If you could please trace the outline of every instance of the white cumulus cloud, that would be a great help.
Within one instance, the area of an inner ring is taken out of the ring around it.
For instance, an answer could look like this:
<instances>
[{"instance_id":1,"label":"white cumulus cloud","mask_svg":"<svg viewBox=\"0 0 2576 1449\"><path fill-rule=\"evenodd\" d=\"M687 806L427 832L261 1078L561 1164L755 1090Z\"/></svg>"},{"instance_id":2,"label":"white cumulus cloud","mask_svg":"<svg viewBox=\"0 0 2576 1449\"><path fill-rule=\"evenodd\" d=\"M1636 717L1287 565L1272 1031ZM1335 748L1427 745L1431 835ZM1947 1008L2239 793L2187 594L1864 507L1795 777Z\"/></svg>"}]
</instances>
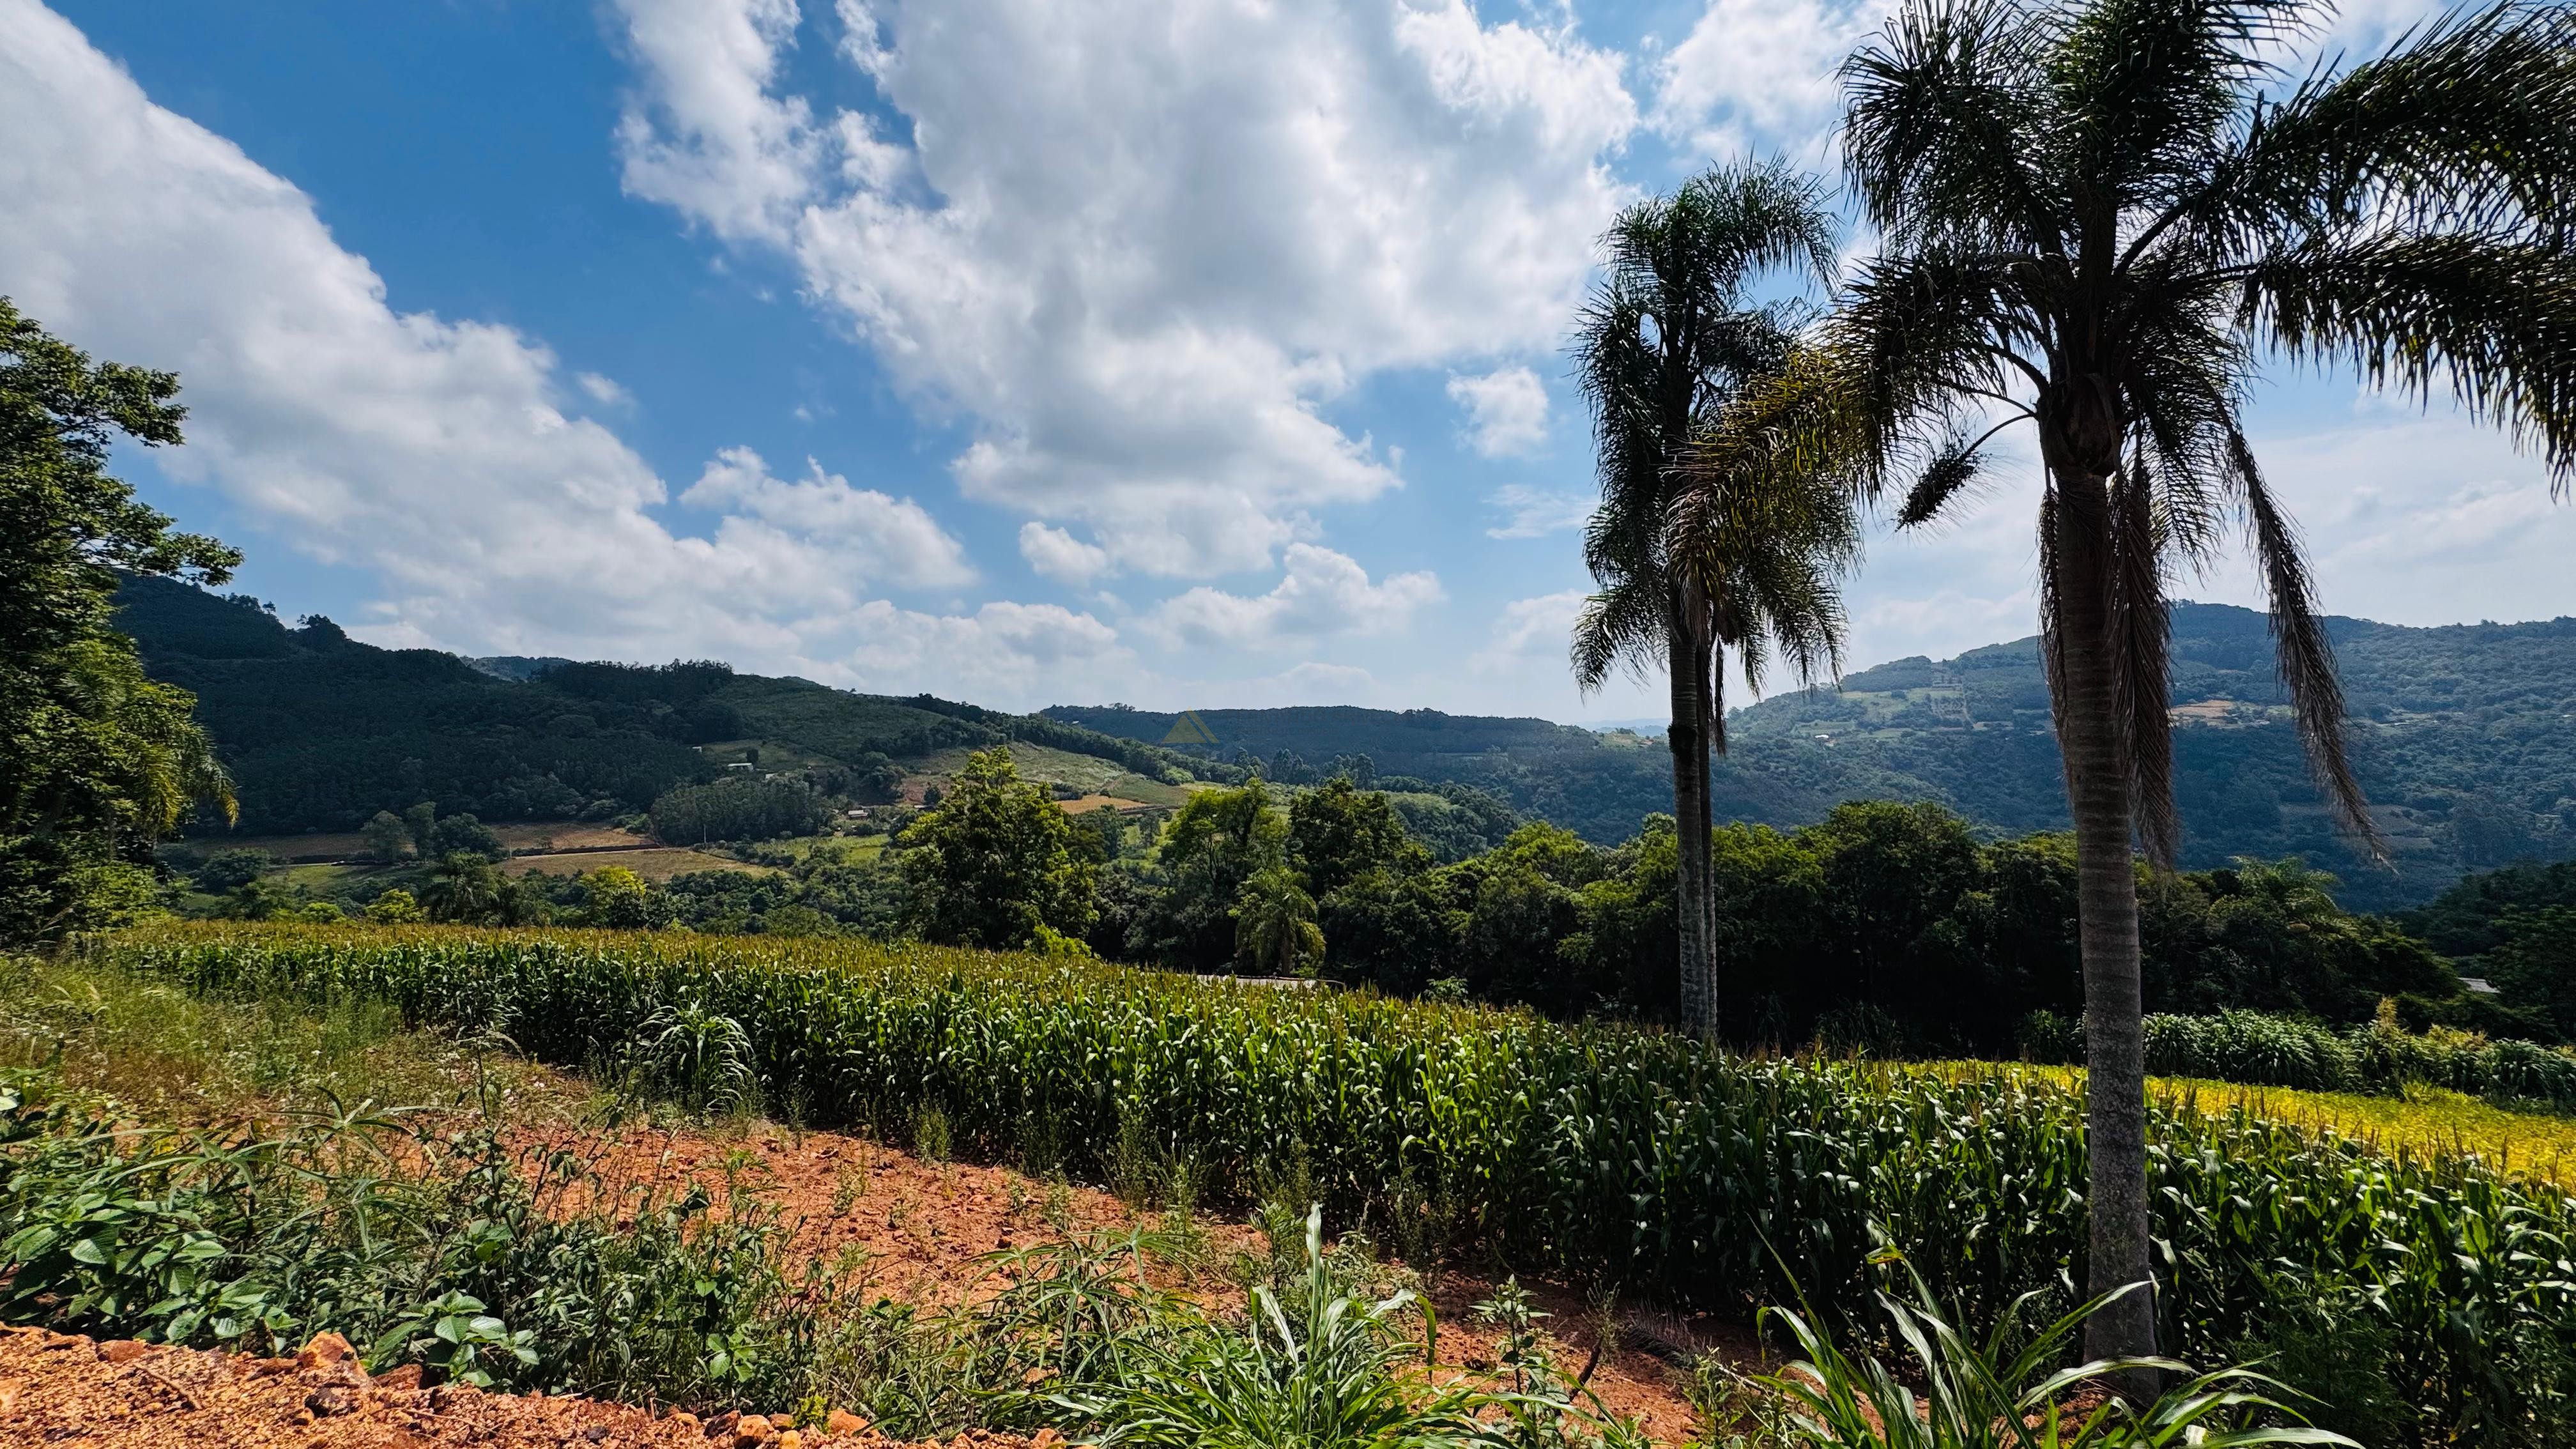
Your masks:
<instances>
[{"instance_id":1,"label":"white cumulus cloud","mask_svg":"<svg viewBox=\"0 0 2576 1449\"><path fill-rule=\"evenodd\" d=\"M1511 483L1486 496L1485 503L1505 514L1504 522L1486 529L1487 536L1499 539L1541 537L1557 531L1581 526L1589 517L1597 499L1588 491L1543 489Z\"/></svg>"},{"instance_id":2,"label":"white cumulus cloud","mask_svg":"<svg viewBox=\"0 0 2576 1449\"><path fill-rule=\"evenodd\" d=\"M1023 557L1038 574L1080 587L1085 586L1112 568L1107 549L1074 538L1068 531L1031 520L1019 532L1019 547Z\"/></svg>"},{"instance_id":3,"label":"white cumulus cloud","mask_svg":"<svg viewBox=\"0 0 2576 1449\"><path fill-rule=\"evenodd\" d=\"M1546 390L1534 371L1526 366L1514 366L1479 375L1451 374L1446 386L1447 396L1467 411L1469 444L1481 455L1491 457L1528 453L1546 438L1549 402Z\"/></svg>"},{"instance_id":4,"label":"white cumulus cloud","mask_svg":"<svg viewBox=\"0 0 2576 1449\"><path fill-rule=\"evenodd\" d=\"M962 548L916 501L856 488L809 457L807 478L790 483L771 476L762 457L747 447L724 449L680 499L684 504L727 513L719 525L715 543L784 563L794 560L829 568L845 584L888 582L923 588L953 588L973 582L977 577ZM804 586L825 587L824 579Z\"/></svg>"},{"instance_id":5,"label":"white cumulus cloud","mask_svg":"<svg viewBox=\"0 0 2576 1449\"><path fill-rule=\"evenodd\" d=\"M1403 573L1372 584L1365 570L1347 555L1301 542L1284 550L1285 575L1269 593L1247 597L1200 585L1164 601L1147 620L1148 628L1180 644L1226 648L1265 647L1290 638L1396 634L1408 629L1415 611L1444 597L1435 576L1428 572Z\"/></svg>"},{"instance_id":6,"label":"white cumulus cloud","mask_svg":"<svg viewBox=\"0 0 2576 1449\"><path fill-rule=\"evenodd\" d=\"M1487 644L1469 660L1472 672L1489 675L1517 672L1538 661L1563 666L1575 622L1588 596L1578 589L1516 600L1506 605L1494 622Z\"/></svg>"},{"instance_id":7,"label":"white cumulus cloud","mask_svg":"<svg viewBox=\"0 0 2576 1449\"><path fill-rule=\"evenodd\" d=\"M1708 155L1724 157L1755 149L1786 152L1812 163L1820 160L1840 103L1837 69L1843 57L1877 30L1893 7L1892 0L1710 0L1689 33L1662 56L1654 68L1655 96L1650 119L1659 131Z\"/></svg>"},{"instance_id":8,"label":"white cumulus cloud","mask_svg":"<svg viewBox=\"0 0 2576 1449\"><path fill-rule=\"evenodd\" d=\"M1331 420L1328 408L1367 373L1553 344L1587 274L1590 242L1624 193L1605 160L1637 121L1617 59L1556 26L1480 22L1464 0L1347 0L1290 5L1127 0L841 0L840 56L874 87L887 115L823 109L784 85L777 56L798 34L784 0L620 0L637 66L637 99L621 132L630 188L729 238L790 254L811 297L855 328L918 399L968 416L975 435L954 466L964 492L1040 519L1088 524L1114 567L1175 577L1264 567L1326 507L1366 501L1399 483L1391 456Z\"/></svg>"},{"instance_id":9,"label":"white cumulus cloud","mask_svg":"<svg viewBox=\"0 0 2576 1449\"><path fill-rule=\"evenodd\" d=\"M159 455L173 478L221 490L262 529L316 559L369 571L380 595L353 631L382 641L484 651L647 659L710 655L840 683L902 689L985 679L1012 701L1085 669L1122 670L1114 629L1085 613L997 602L954 617L912 613L867 592L886 587L952 588L974 578L960 546L920 507L810 466L806 477L782 481L747 449L719 454L683 500L717 514L711 537L678 535L655 515L670 500L663 479L615 432L566 409L619 396L607 379L567 374L543 343L506 326L395 310L369 262L337 245L305 194L224 139L158 105L64 20L29 0L0 0L0 194L0 278L22 310L96 355L177 370L190 411L187 445Z\"/></svg>"}]
</instances>

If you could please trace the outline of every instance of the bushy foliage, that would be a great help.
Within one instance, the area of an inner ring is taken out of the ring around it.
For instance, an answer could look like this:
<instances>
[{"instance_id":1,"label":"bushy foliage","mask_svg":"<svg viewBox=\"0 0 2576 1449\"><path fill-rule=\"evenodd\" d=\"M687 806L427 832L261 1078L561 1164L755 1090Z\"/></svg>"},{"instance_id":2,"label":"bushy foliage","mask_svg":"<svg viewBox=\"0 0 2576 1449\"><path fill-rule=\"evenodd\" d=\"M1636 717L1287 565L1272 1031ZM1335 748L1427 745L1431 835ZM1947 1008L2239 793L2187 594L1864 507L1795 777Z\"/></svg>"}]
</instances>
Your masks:
<instances>
[{"instance_id":1,"label":"bushy foliage","mask_svg":"<svg viewBox=\"0 0 2576 1449\"><path fill-rule=\"evenodd\" d=\"M250 849L231 849L215 852L194 873L193 880L199 890L214 893L234 891L248 885L279 865L276 858L264 850Z\"/></svg>"},{"instance_id":2,"label":"bushy foliage","mask_svg":"<svg viewBox=\"0 0 2576 1449\"><path fill-rule=\"evenodd\" d=\"M2258 1372L2233 1368L2198 1374L2172 1359L2112 1360L2069 1365L2083 1322L2101 1299L2043 1325L2025 1325L2017 1302L1981 1341L1950 1322L1933 1294L1918 1282L1908 1296L1880 1295L1890 1335L1906 1352L1899 1368L1844 1348L1829 1330L1789 1310L1775 1312L1801 1356L1754 1383L1771 1400L1759 1406L1785 1449L2146 1449L2174 1444L2338 1444L2359 1449L2352 1439L2308 1427L2287 1400L2299 1397ZM2071 1402L2080 1386L2124 1367L2147 1368L2172 1379L2152 1400L2136 1406L2112 1397L2080 1409Z\"/></svg>"},{"instance_id":3,"label":"bushy foliage","mask_svg":"<svg viewBox=\"0 0 2576 1449\"><path fill-rule=\"evenodd\" d=\"M1351 1222L1430 1212L1495 1252L1655 1288L1679 1302L1732 1310L1788 1296L1787 1271L1832 1322L1856 1322L1874 1312L1878 1245L1898 1246L1964 1323L1990 1324L2027 1291L2057 1313L2084 1239L2081 1099L2044 1083L1971 1073L1956 1079L1874 1065L1732 1058L1668 1036L1377 998L1213 983L1077 961L857 945L575 934L197 926L121 935L96 947L104 959L205 990L390 1000L411 1019L500 1028L541 1057L585 1062L671 1004L691 1001L741 1024L770 1099L816 1103L816 1119L903 1124L935 1106L962 1150L998 1156L1046 1121L1070 1169L1103 1174L1123 1141L1194 1162L1214 1194L1246 1194L1266 1164L1303 1160L1333 1214ZM2157 1307L2174 1352L2205 1359L2294 1332L2325 1313L2400 1404L2401 1443L2539 1444L2567 1431L2576 1393L2575 1203L2460 1160L2400 1160L2249 1117L2158 1113L2150 1137L2157 1238L2170 1247Z\"/></svg>"},{"instance_id":4,"label":"bushy foliage","mask_svg":"<svg viewBox=\"0 0 2576 1449\"><path fill-rule=\"evenodd\" d=\"M172 519L136 501L130 486L106 471L112 444L171 445L181 442L177 379L169 373L91 360L0 299L0 943L43 940L131 917L152 900L152 844L172 833L204 801L230 815L235 800L184 688L147 677L133 641L115 629L111 599L124 577L178 576L220 585L241 557L212 538L172 532Z\"/></svg>"},{"instance_id":5,"label":"bushy foliage","mask_svg":"<svg viewBox=\"0 0 2576 1449\"><path fill-rule=\"evenodd\" d=\"M1096 863L1078 848L1081 835L1043 789L1020 781L1010 752L998 749L976 752L956 777L954 789L905 833L902 869L914 922L924 938L942 943L1008 948L1035 942L1041 929L1078 936L1092 923Z\"/></svg>"}]
</instances>

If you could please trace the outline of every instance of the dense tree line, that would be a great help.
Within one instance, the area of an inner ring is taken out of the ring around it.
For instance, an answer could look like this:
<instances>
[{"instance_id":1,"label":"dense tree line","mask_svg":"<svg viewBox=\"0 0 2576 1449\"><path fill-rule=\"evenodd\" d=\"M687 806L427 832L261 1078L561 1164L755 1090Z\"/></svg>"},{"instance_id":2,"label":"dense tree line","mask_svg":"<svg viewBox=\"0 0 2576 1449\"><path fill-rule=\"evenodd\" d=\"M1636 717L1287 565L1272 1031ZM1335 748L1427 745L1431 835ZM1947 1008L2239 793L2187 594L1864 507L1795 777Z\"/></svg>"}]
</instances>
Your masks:
<instances>
[{"instance_id":1,"label":"dense tree line","mask_svg":"<svg viewBox=\"0 0 2576 1449\"><path fill-rule=\"evenodd\" d=\"M1515 823L1490 847L1445 860L1411 828L1402 793L1362 789L1345 776L1293 791L1261 782L1199 792L1172 814L1070 816L997 751L980 757L935 808L902 823L882 862L844 847L755 848L769 822L747 813L736 850L776 871L706 871L651 885L616 866L571 877L500 878L475 844L490 833L466 816L395 818L417 866L374 879L345 905L355 913L395 890L435 918L880 938L1077 950L1181 971L1308 975L1403 995L1448 994L1529 1006L1560 1017L1672 1018L1676 840L1667 816L1609 848L1545 823ZM1798 831L1732 823L1714 834L1720 982L1738 1040L1920 1054L2020 1052L2033 1013L2080 1014L2072 844L2060 833L1987 840L1939 806L1865 801ZM2471 879L2432 905L2396 920L2352 913L2335 903L2333 879L2292 862L2245 861L2206 871L2139 874L2147 1010L2195 1016L2243 1008L2349 1027L2371 1022L2385 999L2412 1030L2438 1024L2539 1041L2576 1041L2576 866L2517 868ZM274 863L223 853L200 870L199 888L229 893L228 913L262 915L306 909L308 903L249 878ZM781 792L778 783L732 780L703 789L746 797ZM2494 995L2464 992L2461 974L2491 981Z\"/></svg>"},{"instance_id":2,"label":"dense tree line","mask_svg":"<svg viewBox=\"0 0 2576 1449\"><path fill-rule=\"evenodd\" d=\"M255 833L358 829L376 813L430 799L441 812L501 820L609 819L642 810L670 790L710 780L718 763L770 741L788 747L819 792L866 801L891 800L906 773L897 761L1020 738L1103 759L1158 780L1186 777L1187 763L1171 752L1060 721L1013 716L933 699L864 696L801 680L741 675L719 662L684 661L658 666L549 661L524 680L503 679L438 650L383 650L350 638L331 620L311 616L290 627L259 599L215 594L157 577L127 577L116 596L116 624L138 641L154 679L194 692L199 716L239 789L242 829ZM1209 772L1230 779L1240 772L1211 763Z\"/></svg>"},{"instance_id":3,"label":"dense tree line","mask_svg":"<svg viewBox=\"0 0 2576 1449\"><path fill-rule=\"evenodd\" d=\"M2243 707L2188 721L2173 734L2184 865L2213 869L2236 857L2304 855L2337 871L2346 902L2377 910L2422 901L2465 872L2576 855L2576 740L2562 720L2576 702L2576 620L2411 628L2338 617L2325 620L2351 710L2353 767L2391 829L2409 838L2389 869L2358 859L2322 815L2273 664L2266 615L2233 606L2179 603L2172 609L2172 700L2177 706L2225 700ZM1777 695L1730 715L1731 754L1712 769L1712 800L1718 817L1795 827L1848 799L1932 800L1994 831L2062 830L2069 820L2036 640L2022 638L1944 660L1904 659L1847 676L1840 686ZM1339 773L1339 760L1364 754L1389 775L1483 789L1526 818L1549 820L1604 845L1626 838L1641 815L1673 808L1669 759L1657 740L1631 741L1541 721L1348 708L1199 711L1222 745L1203 752L1291 785ZM1050 709L1061 720L1138 739L1161 739L1178 716L1113 706ZM1283 754L1308 774L1282 772Z\"/></svg>"},{"instance_id":4,"label":"dense tree line","mask_svg":"<svg viewBox=\"0 0 2576 1449\"><path fill-rule=\"evenodd\" d=\"M1609 1012L1663 1019L1671 1013L1676 840L1665 816L1619 847L1597 847L1554 825L1525 824L1494 850L1442 865L1411 837L1385 795L1337 780L1282 801L1262 783L1193 796L1147 855L1112 864L1091 942L1101 953L1191 970L1225 970L1242 958L1234 924L1265 900L1260 881L1277 869L1311 898L1322 939L1316 973L1408 994L1451 980L1472 995L1568 1015ZM2080 1010L2072 844L2061 834L1982 843L1962 819L1933 805L1850 803L1800 831L1731 824L1715 833L1719 977L1743 1038L1799 1043L1819 1034L1888 1050L2009 1050L2027 1012ZM2464 996L2449 966L2390 923L2340 910L2326 878L2292 863L2243 863L2208 871L2140 875L2147 922L2149 1009L2187 1013L2242 1007L2348 1022L2368 1020L2384 996L2404 997L2415 1014L2471 1022L2494 1010Z\"/></svg>"},{"instance_id":5,"label":"dense tree line","mask_svg":"<svg viewBox=\"0 0 2576 1449\"><path fill-rule=\"evenodd\" d=\"M713 841L756 841L810 834L818 830L831 813L828 801L800 779L732 778L678 788L655 799L650 810L654 835L669 844L695 845Z\"/></svg>"},{"instance_id":6,"label":"dense tree line","mask_svg":"<svg viewBox=\"0 0 2576 1449\"><path fill-rule=\"evenodd\" d=\"M1521 824L1492 848L1444 862L1410 830L1394 793L1361 789L1344 776L1292 792L1262 782L1200 791L1168 818L1069 817L995 751L978 757L940 804L900 831L881 866L815 850L778 875L706 872L654 888L654 921L714 930L850 931L961 944L1069 948L1178 970L1306 974L1402 994L1451 992L1563 1015L1671 1019L1676 838L1665 816L1614 848L1543 823ZM2013 1052L2028 1014L2080 1012L2072 844L2061 834L1982 841L1963 819L1932 805L1849 803L1799 831L1735 824L1717 830L1713 855L1721 984L1738 1038L1793 1044L1815 1039L1891 1052ZM2450 964L2396 923L2339 908L2329 878L2291 862L2244 862L2208 871L2140 874L2148 1010L2190 1014L2244 1008L2346 1024L2368 1022L2387 999L2415 1026L2438 1022L2548 1040L2569 1035L2549 1014L2576 964L2530 968L2493 997L2465 994ZM549 887L558 907L579 917L582 899L569 883ZM2539 960L2552 939L2541 933L2518 949Z\"/></svg>"}]
</instances>

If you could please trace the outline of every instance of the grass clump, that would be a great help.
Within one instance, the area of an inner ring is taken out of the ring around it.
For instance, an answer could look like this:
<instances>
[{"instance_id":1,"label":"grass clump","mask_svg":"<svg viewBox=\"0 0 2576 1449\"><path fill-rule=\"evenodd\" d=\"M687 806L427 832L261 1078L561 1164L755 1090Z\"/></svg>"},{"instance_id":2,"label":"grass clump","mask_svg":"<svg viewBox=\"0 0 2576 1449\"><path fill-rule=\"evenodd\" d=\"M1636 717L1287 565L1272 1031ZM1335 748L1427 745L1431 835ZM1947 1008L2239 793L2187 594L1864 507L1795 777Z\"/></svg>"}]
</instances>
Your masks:
<instances>
[{"instance_id":1,"label":"grass clump","mask_svg":"<svg viewBox=\"0 0 2576 1449\"><path fill-rule=\"evenodd\" d=\"M2162 1449L2168 1445L2254 1446L2292 1444L2360 1445L2340 1434L2310 1426L2289 1402L2298 1396L2252 1369L2234 1368L2195 1374L2187 1364L2160 1358L2100 1360L2067 1366L2087 1317L2118 1294L2096 1300L2030 1333L2020 1319L2030 1300L2015 1303L1982 1342L1959 1330L1918 1278L1911 1297L1879 1296L1889 1336L1902 1347L1901 1367L1844 1349L1827 1329L1794 1311L1769 1313L1788 1332L1801 1357L1756 1384L1776 1401L1765 1426L1779 1449ZM2099 1386L2116 1377L2162 1379L2131 1403Z\"/></svg>"}]
</instances>

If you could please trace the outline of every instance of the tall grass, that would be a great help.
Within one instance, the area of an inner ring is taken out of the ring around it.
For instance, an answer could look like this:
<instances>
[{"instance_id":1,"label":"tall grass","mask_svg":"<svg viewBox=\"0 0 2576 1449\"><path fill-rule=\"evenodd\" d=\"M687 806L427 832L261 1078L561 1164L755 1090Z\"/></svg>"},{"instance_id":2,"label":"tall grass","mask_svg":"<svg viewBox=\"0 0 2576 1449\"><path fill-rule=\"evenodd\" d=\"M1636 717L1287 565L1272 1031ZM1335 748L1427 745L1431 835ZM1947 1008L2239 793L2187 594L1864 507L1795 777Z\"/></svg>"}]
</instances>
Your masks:
<instances>
[{"instance_id":1,"label":"tall grass","mask_svg":"<svg viewBox=\"0 0 2576 1449\"><path fill-rule=\"evenodd\" d=\"M408 1019L504 1032L532 1054L570 1064L615 1057L657 1014L689 1008L740 1024L766 1097L808 1103L807 1120L901 1130L935 1107L962 1151L1008 1157L1036 1124L1070 1170L1102 1176L1125 1143L1191 1165L1212 1196L1244 1198L1260 1177L1299 1162L1338 1222L1421 1214L1511 1260L1559 1266L1683 1304L1741 1312L1800 1287L1829 1322L1869 1322L1886 1275L1872 1256L1892 1244L1966 1323L1994 1323L2025 1292L2063 1313L2084 1270L2082 1103L2051 1082L2001 1074L1956 1079L1865 1064L1735 1059L1668 1036L1342 993L1286 992L1065 960L873 945L593 933L199 925L159 927L94 942L98 958L207 992L392 1002ZM2157 1111L2150 1169L2164 1273L2158 1304L2168 1349L2200 1362L2333 1342L2317 1374L2360 1372L2389 1387L2371 1422L2375 1442L2515 1445L2576 1438L2576 1278L2569 1242L2576 1202L2462 1160L2400 1161L2254 1117Z\"/></svg>"}]
</instances>

